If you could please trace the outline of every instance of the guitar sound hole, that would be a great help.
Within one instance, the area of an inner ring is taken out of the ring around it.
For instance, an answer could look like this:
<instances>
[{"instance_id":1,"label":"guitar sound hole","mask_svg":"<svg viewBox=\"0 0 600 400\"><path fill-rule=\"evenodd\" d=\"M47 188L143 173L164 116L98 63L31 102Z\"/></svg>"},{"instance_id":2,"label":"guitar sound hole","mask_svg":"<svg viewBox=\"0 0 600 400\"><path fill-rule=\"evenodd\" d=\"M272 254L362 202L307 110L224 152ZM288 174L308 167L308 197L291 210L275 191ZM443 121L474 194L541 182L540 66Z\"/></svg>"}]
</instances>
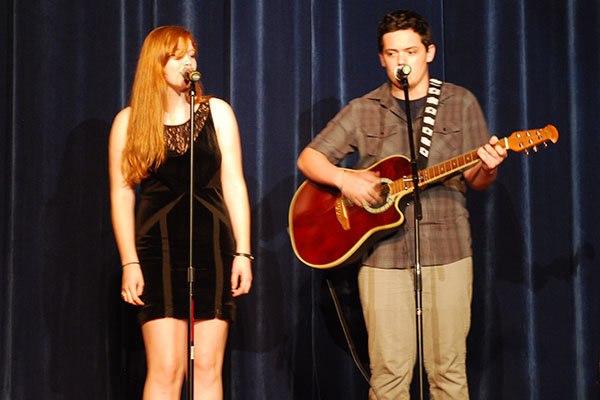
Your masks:
<instances>
[{"instance_id":1,"label":"guitar sound hole","mask_svg":"<svg viewBox=\"0 0 600 400\"><path fill-rule=\"evenodd\" d=\"M389 184L391 184L392 180L385 178L380 178L380 196L382 200L378 203L374 205L364 205L364 209L371 213L375 214L383 212L387 210L393 203L393 198L390 194L390 188Z\"/></svg>"},{"instance_id":2,"label":"guitar sound hole","mask_svg":"<svg viewBox=\"0 0 600 400\"><path fill-rule=\"evenodd\" d=\"M377 208L385 206L387 203L387 198L388 200L390 190L388 185L382 182L380 182L380 188L379 193L382 200L378 203L374 205L372 205L373 208Z\"/></svg>"}]
</instances>

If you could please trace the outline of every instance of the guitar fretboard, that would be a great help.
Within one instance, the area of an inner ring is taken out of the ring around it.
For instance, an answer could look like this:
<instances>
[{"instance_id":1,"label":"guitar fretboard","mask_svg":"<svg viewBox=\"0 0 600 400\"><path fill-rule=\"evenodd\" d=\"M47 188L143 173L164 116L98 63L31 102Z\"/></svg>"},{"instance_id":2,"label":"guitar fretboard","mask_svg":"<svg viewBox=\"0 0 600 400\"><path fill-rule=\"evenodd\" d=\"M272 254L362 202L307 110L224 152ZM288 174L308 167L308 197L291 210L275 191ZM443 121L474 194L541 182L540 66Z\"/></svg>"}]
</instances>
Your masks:
<instances>
[{"instance_id":1,"label":"guitar fretboard","mask_svg":"<svg viewBox=\"0 0 600 400\"><path fill-rule=\"evenodd\" d=\"M473 165L479 161L479 157L477 154L477 148L467 153L455 157L444 162L427 168L423 170L419 171L419 185L426 185L434 182L442 178L453 174ZM406 175L399 179L394 181L390 185L390 192L392 195L404 192L409 192L413 190L413 184L412 175Z\"/></svg>"},{"instance_id":2,"label":"guitar fretboard","mask_svg":"<svg viewBox=\"0 0 600 400\"><path fill-rule=\"evenodd\" d=\"M518 152L523 151L528 155L528 150L532 148L537 152L537 146L541 144L547 145L548 140L555 144L558 139L558 130L552 125L548 125L541 129L513 132L510 137L506 137L498 141L497 145L504 147L505 150L510 150ZM453 158L444 162L419 171L419 185L423 186L467 168L473 165L479 161L479 157L477 154L478 149L476 149ZM399 179L394 181L388 185L391 195L395 195L405 192L411 192L413 189L413 184L412 175L406 175Z\"/></svg>"}]
</instances>

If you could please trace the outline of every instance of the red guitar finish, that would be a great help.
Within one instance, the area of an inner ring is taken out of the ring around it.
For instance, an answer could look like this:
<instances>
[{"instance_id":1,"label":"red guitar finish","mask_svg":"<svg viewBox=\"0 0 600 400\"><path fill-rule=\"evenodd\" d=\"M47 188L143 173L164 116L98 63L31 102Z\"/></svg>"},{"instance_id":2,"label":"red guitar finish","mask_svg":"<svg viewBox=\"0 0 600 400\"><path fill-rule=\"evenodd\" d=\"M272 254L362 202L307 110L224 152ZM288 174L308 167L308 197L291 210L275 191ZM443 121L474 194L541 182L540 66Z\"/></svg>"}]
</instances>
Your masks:
<instances>
[{"instance_id":1,"label":"red guitar finish","mask_svg":"<svg viewBox=\"0 0 600 400\"><path fill-rule=\"evenodd\" d=\"M309 180L300 186L291 202L289 213L290 236L293 248L298 258L308 266L321 269L331 268L349 262L362 255L362 251L383 235L403 223L404 217L398 208L399 199L413 191L410 161L405 156L390 156L367 168L379 173L382 189L386 199L384 203L369 207L355 205L344 198L336 188L318 184ZM537 146L548 141L555 143L558 139L558 131L554 126L548 125L543 129L515 132L497 143L506 149L518 152L532 148L537 151ZM477 163L479 159L477 149L423 170L419 171L420 188L447 176L457 173Z\"/></svg>"}]
</instances>

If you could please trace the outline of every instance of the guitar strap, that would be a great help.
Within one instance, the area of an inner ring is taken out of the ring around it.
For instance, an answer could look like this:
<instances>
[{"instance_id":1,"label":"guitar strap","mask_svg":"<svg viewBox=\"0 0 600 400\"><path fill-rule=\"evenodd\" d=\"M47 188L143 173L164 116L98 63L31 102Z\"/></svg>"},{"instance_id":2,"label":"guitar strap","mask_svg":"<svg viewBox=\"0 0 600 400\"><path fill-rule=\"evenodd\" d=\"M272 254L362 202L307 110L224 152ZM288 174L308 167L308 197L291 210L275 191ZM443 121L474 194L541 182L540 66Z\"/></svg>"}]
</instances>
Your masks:
<instances>
[{"instance_id":1,"label":"guitar strap","mask_svg":"<svg viewBox=\"0 0 600 400\"><path fill-rule=\"evenodd\" d=\"M430 78L427 98L425 102L424 114L420 138L420 145L418 153L422 156L418 158L419 169L424 169L427 165L429 153L432 144L434 127L438 109L441 90L443 83L442 81L434 78ZM381 108L380 128L380 132L384 132L384 119L385 109ZM383 143L384 142L380 140L376 153L375 161L379 161Z\"/></svg>"},{"instance_id":2,"label":"guitar strap","mask_svg":"<svg viewBox=\"0 0 600 400\"><path fill-rule=\"evenodd\" d=\"M418 152L423 160L419 164L419 168L422 169L426 167L433 138L433 131L438 109L441 91L441 89L443 82L434 78L430 78L429 83L428 93L425 104L424 113L420 138L420 146Z\"/></svg>"}]
</instances>

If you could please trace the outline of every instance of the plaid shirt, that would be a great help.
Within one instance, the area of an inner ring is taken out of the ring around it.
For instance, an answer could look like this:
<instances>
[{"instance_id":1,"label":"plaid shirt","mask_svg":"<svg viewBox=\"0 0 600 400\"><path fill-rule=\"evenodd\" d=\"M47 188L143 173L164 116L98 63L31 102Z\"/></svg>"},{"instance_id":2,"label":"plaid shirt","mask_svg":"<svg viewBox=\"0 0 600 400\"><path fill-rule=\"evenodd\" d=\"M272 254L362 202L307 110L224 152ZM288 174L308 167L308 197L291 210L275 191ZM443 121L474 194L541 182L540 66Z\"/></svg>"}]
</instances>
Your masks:
<instances>
[{"instance_id":1,"label":"plaid shirt","mask_svg":"<svg viewBox=\"0 0 600 400\"><path fill-rule=\"evenodd\" d=\"M358 150L359 159L354 168L363 169L382 159L392 155L403 155L410 158L410 149L407 138L406 114L391 93L391 84L388 82L362 97L353 100L334 117L320 134L315 137L309 146L325 155L332 163L337 164L348 155ZM461 173L429 186L421 195L423 218L420 222L420 259L423 266L447 264L472 255L470 230L466 205L466 183ZM443 84L429 157L428 166L432 166L475 149L489 141L489 133L480 106L472 93L461 87L448 83ZM412 194L400 199L400 205L406 220L394 234L376 243L364 257L362 264L380 268L405 268L414 266L414 223ZM423 108L413 120L414 134L419 136L423 117ZM419 145L418 136L415 141L416 152Z\"/></svg>"}]
</instances>

